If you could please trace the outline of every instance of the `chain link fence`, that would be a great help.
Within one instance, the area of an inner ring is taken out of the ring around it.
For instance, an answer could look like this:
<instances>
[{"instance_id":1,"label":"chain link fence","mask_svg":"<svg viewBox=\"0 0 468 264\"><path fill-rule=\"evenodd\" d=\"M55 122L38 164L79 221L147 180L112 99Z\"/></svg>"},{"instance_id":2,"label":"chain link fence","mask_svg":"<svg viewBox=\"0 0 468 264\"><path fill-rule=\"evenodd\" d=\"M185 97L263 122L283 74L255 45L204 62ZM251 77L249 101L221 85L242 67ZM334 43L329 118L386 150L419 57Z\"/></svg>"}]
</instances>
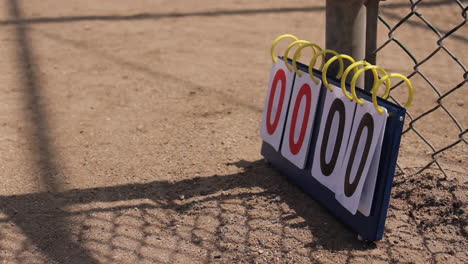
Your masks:
<instances>
[{"instance_id":1,"label":"chain link fence","mask_svg":"<svg viewBox=\"0 0 468 264\"><path fill-rule=\"evenodd\" d=\"M468 51L467 4L460 0L426 1L407 0L405 1L390 1L382 2L379 9L379 28L377 36L377 48L373 53L377 58L377 63L391 71L400 72L406 75L414 83L416 100L413 105L408 111L402 141L398 168L404 173L417 174L427 170L440 170L444 176L454 173L466 174L466 167L468 162L467 131L467 117L468 91L466 87L468 76L467 68L464 63L467 59L466 53ZM391 100L399 104L404 104L406 99L404 83L399 81L392 88Z\"/></svg>"}]
</instances>

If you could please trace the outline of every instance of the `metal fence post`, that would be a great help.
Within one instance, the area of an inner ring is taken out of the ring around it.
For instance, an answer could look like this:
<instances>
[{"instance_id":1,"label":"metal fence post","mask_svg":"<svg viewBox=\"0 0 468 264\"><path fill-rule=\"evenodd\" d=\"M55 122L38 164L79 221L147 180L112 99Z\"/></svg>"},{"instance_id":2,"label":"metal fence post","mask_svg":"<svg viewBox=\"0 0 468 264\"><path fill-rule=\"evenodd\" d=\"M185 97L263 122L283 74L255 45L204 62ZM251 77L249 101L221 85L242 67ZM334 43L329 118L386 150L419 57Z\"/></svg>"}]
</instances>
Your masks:
<instances>
[{"instance_id":1,"label":"metal fence post","mask_svg":"<svg viewBox=\"0 0 468 264\"><path fill-rule=\"evenodd\" d=\"M376 47L377 24L378 6L379 0L326 0L326 47L340 53L347 54L358 60L362 60L366 58L370 63L375 64L375 56L374 52ZM366 90L370 90L372 85L372 76L366 73ZM334 64L331 68L331 74L336 74L338 71L338 65ZM361 79L358 83L359 86L364 87L364 79ZM333 55L327 54L327 57L329 58Z\"/></svg>"},{"instance_id":2,"label":"metal fence post","mask_svg":"<svg viewBox=\"0 0 468 264\"><path fill-rule=\"evenodd\" d=\"M370 63L376 65L376 56L377 42L377 38L378 20L379 4L380 0L368 0L366 4L366 13L367 17L366 26L366 44L365 59ZM370 91L373 85L373 76L371 72L367 71L365 77L365 84L364 86L365 90Z\"/></svg>"},{"instance_id":3,"label":"metal fence post","mask_svg":"<svg viewBox=\"0 0 468 264\"><path fill-rule=\"evenodd\" d=\"M349 55L357 60L361 60L365 58L366 16L366 10L364 4L366 0L326 0L326 48L334 50L340 53ZM330 68L330 74L336 74L338 71L338 65L334 63ZM327 53L327 58L334 56ZM362 82L357 84L362 87Z\"/></svg>"}]
</instances>

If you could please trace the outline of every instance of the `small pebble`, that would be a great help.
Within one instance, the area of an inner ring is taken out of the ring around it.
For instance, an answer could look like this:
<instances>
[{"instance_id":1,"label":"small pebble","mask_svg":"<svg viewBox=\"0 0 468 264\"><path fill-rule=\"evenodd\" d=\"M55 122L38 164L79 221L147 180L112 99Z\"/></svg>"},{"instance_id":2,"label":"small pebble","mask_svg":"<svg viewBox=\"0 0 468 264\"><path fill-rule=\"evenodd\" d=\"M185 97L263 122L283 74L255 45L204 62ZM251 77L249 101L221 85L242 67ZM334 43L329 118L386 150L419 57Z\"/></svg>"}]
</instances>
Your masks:
<instances>
[{"instance_id":1,"label":"small pebble","mask_svg":"<svg viewBox=\"0 0 468 264\"><path fill-rule=\"evenodd\" d=\"M462 106L464 106L464 100L460 99L456 101L456 104L461 107Z\"/></svg>"},{"instance_id":2,"label":"small pebble","mask_svg":"<svg viewBox=\"0 0 468 264\"><path fill-rule=\"evenodd\" d=\"M180 195L179 198L180 200L184 200L185 198L185 196L184 195Z\"/></svg>"},{"instance_id":3,"label":"small pebble","mask_svg":"<svg viewBox=\"0 0 468 264\"><path fill-rule=\"evenodd\" d=\"M138 130L136 131L140 131L140 132L144 130L145 126L143 124L139 124L141 125L138 125L136 129Z\"/></svg>"}]
</instances>

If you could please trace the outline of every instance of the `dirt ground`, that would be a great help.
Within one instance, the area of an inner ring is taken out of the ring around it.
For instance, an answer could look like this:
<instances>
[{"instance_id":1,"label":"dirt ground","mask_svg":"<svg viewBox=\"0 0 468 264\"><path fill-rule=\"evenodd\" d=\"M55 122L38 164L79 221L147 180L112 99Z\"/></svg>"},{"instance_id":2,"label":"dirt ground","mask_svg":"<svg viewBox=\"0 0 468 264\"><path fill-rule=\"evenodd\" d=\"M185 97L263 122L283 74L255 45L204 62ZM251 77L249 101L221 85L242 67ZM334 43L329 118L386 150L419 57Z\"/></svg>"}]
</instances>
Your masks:
<instances>
[{"instance_id":1,"label":"dirt ground","mask_svg":"<svg viewBox=\"0 0 468 264\"><path fill-rule=\"evenodd\" d=\"M325 13L324 0L263 1L231 0L222 1L144 0L125 1L60 0L0 0L0 263L467 263L467 181L468 147L462 143L451 149L441 160L449 173L446 179L434 167L414 176L409 173L425 165L431 153L412 132L404 136L399 161L404 172L396 175L384 240L374 243L362 242L323 208L263 161L260 152L259 128L270 65L269 49L271 41L280 34L291 33L324 46ZM437 111L416 124L420 132L430 137L436 148L447 146L460 133ZM434 36L414 20L396 32L421 59L437 47ZM446 91L462 80L462 74L445 55L420 68ZM421 8L421 12L446 31L461 22L460 9L446 1L441 4ZM379 54L379 64L389 70L408 74L413 67L396 54L402 50L391 44ZM468 127L466 86L444 100L463 126ZM411 111L419 114L433 107L438 97L416 76L417 97ZM466 51L468 31L466 26L446 43L461 61L468 62ZM409 11L406 1L386 1L385 14L393 25ZM404 99L406 95L403 88L393 94ZM385 41L386 33L383 29L378 43ZM455 104L455 100L464 100L464 105Z\"/></svg>"}]
</instances>

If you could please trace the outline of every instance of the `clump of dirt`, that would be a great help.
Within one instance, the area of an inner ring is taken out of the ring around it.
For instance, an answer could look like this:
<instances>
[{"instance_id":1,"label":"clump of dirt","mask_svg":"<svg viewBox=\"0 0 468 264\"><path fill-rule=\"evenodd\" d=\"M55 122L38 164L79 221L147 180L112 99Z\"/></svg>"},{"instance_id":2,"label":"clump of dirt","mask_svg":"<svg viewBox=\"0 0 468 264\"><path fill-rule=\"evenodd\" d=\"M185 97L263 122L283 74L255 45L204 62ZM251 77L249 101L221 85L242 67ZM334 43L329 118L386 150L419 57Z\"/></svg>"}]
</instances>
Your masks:
<instances>
[{"instance_id":1,"label":"clump of dirt","mask_svg":"<svg viewBox=\"0 0 468 264\"><path fill-rule=\"evenodd\" d=\"M449 179L439 174L432 172L427 172L421 174L410 176L397 176L394 182L394 186L389 214L389 219L387 223L387 232L386 237L392 242L391 236L395 236L401 239L410 239L404 242L410 245L415 245L416 248L420 247L430 252L431 256L428 260L437 261L456 260L449 258L454 256L460 259L466 258L466 253L463 253L467 246L467 214L465 206L467 203L467 186L466 182L462 183L456 178ZM440 260L440 255L444 255ZM411 231L411 234L406 232Z\"/></svg>"},{"instance_id":2,"label":"clump of dirt","mask_svg":"<svg viewBox=\"0 0 468 264\"><path fill-rule=\"evenodd\" d=\"M392 196L395 200L395 203L405 201L408 205L408 215L417 222L417 227L422 231L436 231L438 227L443 226L447 229L453 229L454 232L466 237L467 234L465 228L467 221L467 213L464 207L466 203L466 184L460 184L457 179L448 180L429 173L416 175L411 178L397 178L395 182L394 191Z\"/></svg>"}]
</instances>

